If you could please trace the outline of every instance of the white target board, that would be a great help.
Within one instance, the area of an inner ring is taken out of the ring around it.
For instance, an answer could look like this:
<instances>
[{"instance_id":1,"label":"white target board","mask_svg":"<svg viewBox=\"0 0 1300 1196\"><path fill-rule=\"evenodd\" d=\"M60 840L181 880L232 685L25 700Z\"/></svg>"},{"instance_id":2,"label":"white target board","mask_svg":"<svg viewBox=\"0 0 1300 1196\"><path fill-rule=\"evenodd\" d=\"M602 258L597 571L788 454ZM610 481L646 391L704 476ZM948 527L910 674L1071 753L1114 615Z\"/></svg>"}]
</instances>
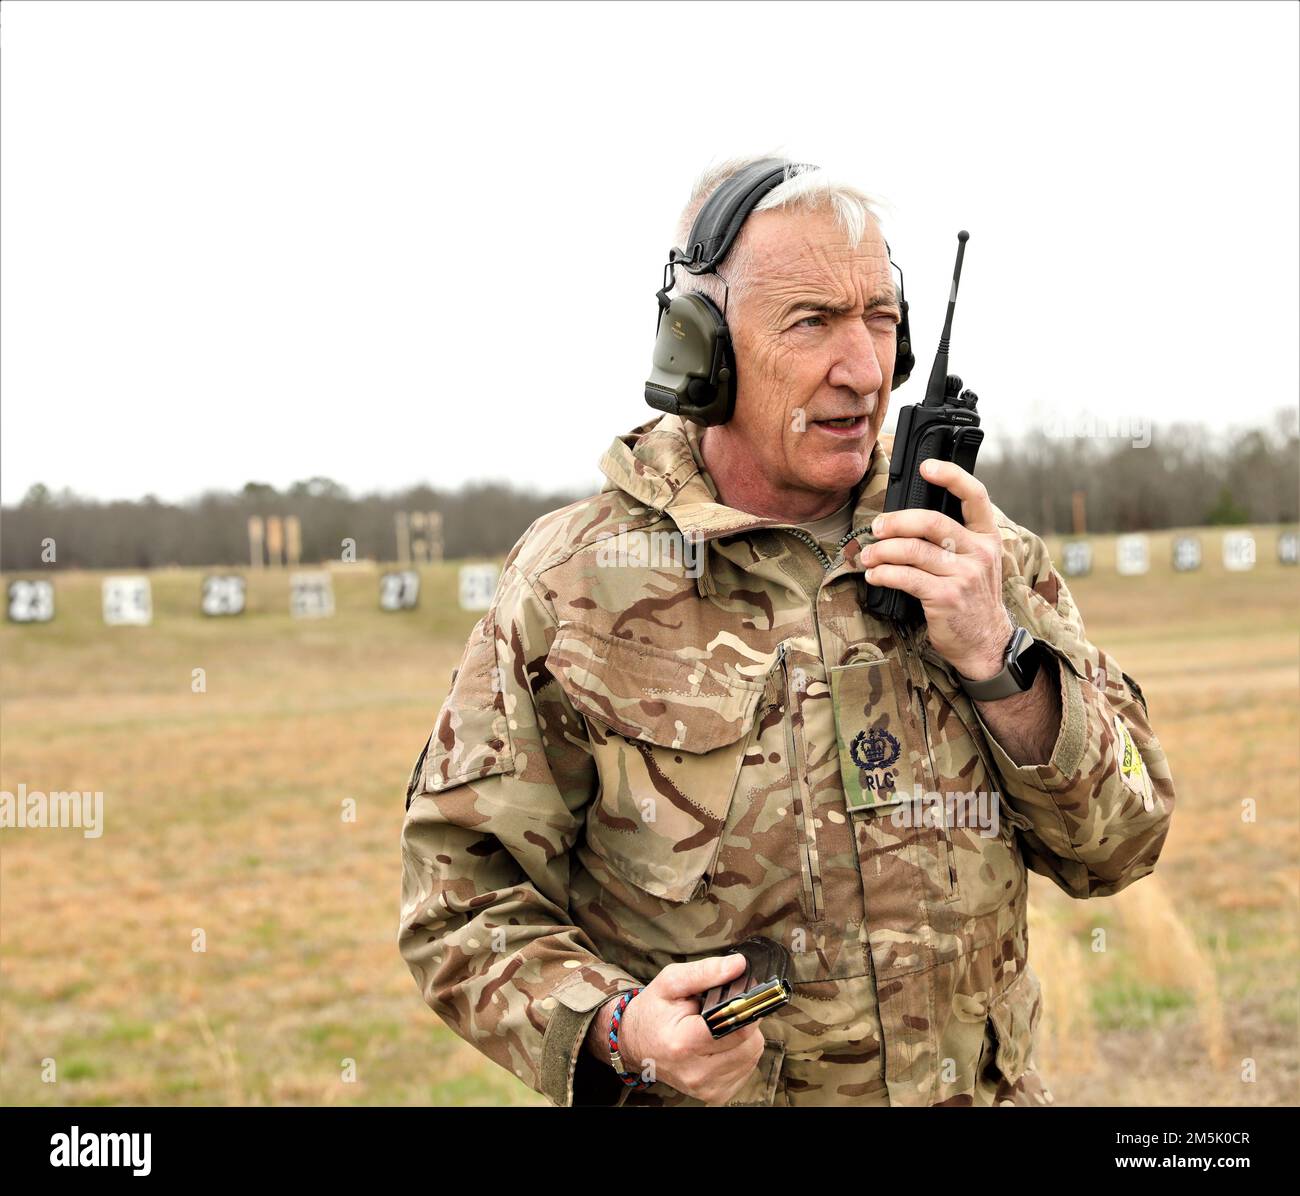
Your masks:
<instances>
[{"instance_id":1,"label":"white target board","mask_svg":"<svg viewBox=\"0 0 1300 1196\"><path fill-rule=\"evenodd\" d=\"M1147 536L1139 534L1118 536L1116 543L1116 567L1119 574L1127 576L1145 574L1149 569L1149 546Z\"/></svg>"},{"instance_id":2,"label":"white target board","mask_svg":"<svg viewBox=\"0 0 1300 1196\"><path fill-rule=\"evenodd\" d=\"M1279 535L1277 543L1277 555L1279 564L1293 566L1300 562L1300 535L1295 532L1284 532Z\"/></svg>"},{"instance_id":3,"label":"white target board","mask_svg":"<svg viewBox=\"0 0 1300 1196\"><path fill-rule=\"evenodd\" d=\"M462 610L489 610L496 589L498 578L498 568L494 565L470 565L461 567L459 574L459 603Z\"/></svg>"},{"instance_id":4,"label":"white target board","mask_svg":"<svg viewBox=\"0 0 1300 1196\"><path fill-rule=\"evenodd\" d=\"M7 588L7 612L9 621L20 623L40 623L52 621L54 614L54 589L52 581L16 579L10 582Z\"/></svg>"},{"instance_id":5,"label":"white target board","mask_svg":"<svg viewBox=\"0 0 1300 1196\"><path fill-rule=\"evenodd\" d=\"M210 575L203 578L201 594L201 611L203 615L213 617L235 616L243 613L246 607L246 580L240 575Z\"/></svg>"},{"instance_id":6,"label":"white target board","mask_svg":"<svg viewBox=\"0 0 1300 1196\"><path fill-rule=\"evenodd\" d=\"M415 609L418 605L420 578L418 571L414 570L384 573L380 579L379 604L381 611L392 612Z\"/></svg>"},{"instance_id":7,"label":"white target board","mask_svg":"<svg viewBox=\"0 0 1300 1196\"><path fill-rule=\"evenodd\" d=\"M105 577L102 586L103 621L109 625L149 625L152 618L151 591L149 579L141 575L128 576Z\"/></svg>"},{"instance_id":8,"label":"white target board","mask_svg":"<svg viewBox=\"0 0 1300 1196\"><path fill-rule=\"evenodd\" d=\"M1066 577L1077 577L1089 575L1092 568L1092 551L1090 542L1082 540L1068 541L1063 545L1062 556L1062 571Z\"/></svg>"},{"instance_id":9,"label":"white target board","mask_svg":"<svg viewBox=\"0 0 1300 1196\"><path fill-rule=\"evenodd\" d=\"M1200 539L1191 535L1175 538L1172 548L1172 564L1175 571L1184 572L1197 570L1201 567L1202 559Z\"/></svg>"},{"instance_id":10,"label":"white target board","mask_svg":"<svg viewBox=\"0 0 1300 1196\"><path fill-rule=\"evenodd\" d=\"M290 614L296 618L314 618L329 617L334 614L334 602L331 576L327 573L321 572L293 573L290 579Z\"/></svg>"},{"instance_id":11,"label":"white target board","mask_svg":"<svg viewBox=\"0 0 1300 1196\"><path fill-rule=\"evenodd\" d=\"M1229 532L1223 536L1223 563L1226 570L1233 571L1247 571L1254 568L1256 561L1256 545L1253 535L1248 532Z\"/></svg>"}]
</instances>

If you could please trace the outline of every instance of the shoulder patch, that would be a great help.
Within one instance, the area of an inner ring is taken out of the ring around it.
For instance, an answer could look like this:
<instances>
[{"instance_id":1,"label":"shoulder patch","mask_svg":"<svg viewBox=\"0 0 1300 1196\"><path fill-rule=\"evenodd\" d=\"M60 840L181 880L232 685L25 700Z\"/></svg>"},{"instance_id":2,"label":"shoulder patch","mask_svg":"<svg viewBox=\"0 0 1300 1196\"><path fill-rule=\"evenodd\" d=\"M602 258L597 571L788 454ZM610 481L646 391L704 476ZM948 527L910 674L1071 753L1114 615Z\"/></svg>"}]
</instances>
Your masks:
<instances>
[{"instance_id":1,"label":"shoulder patch","mask_svg":"<svg viewBox=\"0 0 1300 1196\"><path fill-rule=\"evenodd\" d=\"M1115 713L1114 720L1118 764L1122 780L1126 786L1143 800L1144 809L1150 812L1154 806L1154 798L1150 777L1141 756L1126 726L1119 715Z\"/></svg>"}]
</instances>

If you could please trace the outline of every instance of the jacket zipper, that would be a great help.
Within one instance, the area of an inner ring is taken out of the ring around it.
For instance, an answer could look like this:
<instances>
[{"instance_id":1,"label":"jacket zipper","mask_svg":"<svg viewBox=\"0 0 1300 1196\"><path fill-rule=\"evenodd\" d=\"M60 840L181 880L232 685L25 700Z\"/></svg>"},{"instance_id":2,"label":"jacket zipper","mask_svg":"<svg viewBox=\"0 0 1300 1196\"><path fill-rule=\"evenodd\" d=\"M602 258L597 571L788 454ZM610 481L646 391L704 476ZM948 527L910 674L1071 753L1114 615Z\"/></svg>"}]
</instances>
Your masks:
<instances>
[{"instance_id":1,"label":"jacket zipper","mask_svg":"<svg viewBox=\"0 0 1300 1196\"><path fill-rule=\"evenodd\" d=\"M786 643L782 640L778 647L778 660L782 671L785 712L786 750L792 800L795 806L804 897L804 913L813 922L821 921L821 911L818 893L817 855L815 829L804 793L797 757L794 724L796 705L790 682Z\"/></svg>"},{"instance_id":2,"label":"jacket zipper","mask_svg":"<svg viewBox=\"0 0 1300 1196\"><path fill-rule=\"evenodd\" d=\"M866 525L860 528L853 529L839 540L837 556L842 554L844 547L853 539L865 533L870 533L871 529L870 525Z\"/></svg>"},{"instance_id":3,"label":"jacket zipper","mask_svg":"<svg viewBox=\"0 0 1300 1196\"><path fill-rule=\"evenodd\" d=\"M822 563L825 572L829 572L835 563L824 551L814 538L802 528L794 527L784 527L772 529L786 531L800 539L811 547ZM837 547L837 559L841 556L844 548L852 539L870 531L870 524L863 527L851 530L839 540Z\"/></svg>"}]
</instances>

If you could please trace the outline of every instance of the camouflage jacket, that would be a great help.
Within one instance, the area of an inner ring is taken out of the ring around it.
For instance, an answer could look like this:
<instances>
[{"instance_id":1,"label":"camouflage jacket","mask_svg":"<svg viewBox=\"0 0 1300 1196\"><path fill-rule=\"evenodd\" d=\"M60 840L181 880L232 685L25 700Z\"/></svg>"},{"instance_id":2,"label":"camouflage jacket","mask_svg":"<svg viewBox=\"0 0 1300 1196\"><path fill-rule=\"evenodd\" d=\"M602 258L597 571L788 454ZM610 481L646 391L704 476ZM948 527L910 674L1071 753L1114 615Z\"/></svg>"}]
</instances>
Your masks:
<instances>
[{"instance_id":1,"label":"camouflage jacket","mask_svg":"<svg viewBox=\"0 0 1300 1196\"><path fill-rule=\"evenodd\" d=\"M1077 607L1039 538L997 513L1003 539L1004 600L1013 618L1050 647L1063 699L1060 733L1048 762L1018 767L1004 752L925 635L878 622L864 610L865 584L856 557L884 500L889 457L880 445L854 495L851 531L832 559L803 531L721 505L700 457L697 428L666 415L616 439L602 460L603 491L536 520L509 553L491 608L475 627L407 791L399 945L425 1000L460 1037L557 1104L699 1104L661 1082L630 1092L583 1044L598 1005L673 963L713 955L755 933L782 941L791 953L795 999L760 1022L767 1044L759 1065L732 1104L1015 1104L1051 1100L1036 1077L1031 1047L1042 1006L1039 982L1027 963L1027 867L1079 898L1110 894L1152 871L1173 814L1174 788L1139 686L1087 638Z\"/></svg>"}]
</instances>

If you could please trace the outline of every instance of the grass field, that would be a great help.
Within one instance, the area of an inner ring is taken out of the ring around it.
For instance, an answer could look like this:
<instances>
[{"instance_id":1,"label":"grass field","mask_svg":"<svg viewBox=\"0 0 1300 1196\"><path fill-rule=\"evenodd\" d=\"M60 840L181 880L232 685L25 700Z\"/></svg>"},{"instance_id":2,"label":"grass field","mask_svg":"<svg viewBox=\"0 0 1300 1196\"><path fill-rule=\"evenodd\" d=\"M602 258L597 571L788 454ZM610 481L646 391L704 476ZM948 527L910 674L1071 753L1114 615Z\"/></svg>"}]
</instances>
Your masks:
<instances>
[{"instance_id":1,"label":"grass field","mask_svg":"<svg viewBox=\"0 0 1300 1196\"><path fill-rule=\"evenodd\" d=\"M99 574L56 573L58 616L49 626L0 626L0 789L103 790L106 830L95 840L74 829L0 831L0 1099L9 1104L544 1104L541 1099L459 1041L422 1002L396 947L404 787L476 615L456 608L456 565L426 568L419 611L380 614L375 569L360 564L335 570L336 617L318 622L289 619L285 573L250 575L250 612L237 620L198 616L198 571L153 573L154 625L143 628L102 625ZM1291 1104L1297 1102L1297 911L1300 906L1300 570L1276 565L1275 529L1257 529L1260 563L1250 574L1223 571L1216 532L1204 532L1205 568L1189 575L1169 570L1169 535L1153 536L1150 574L1118 578L1109 541L1096 539L1094 573L1071 583L1093 638L1141 682L1173 768L1179 803L1158 871L1115 898L1075 903L1036 876L1031 893L1031 956L1048 996L1039 1059L1060 1104ZM194 692L193 669L204 669L205 692ZM1243 821L1243 799L1254 800L1255 821Z\"/></svg>"}]
</instances>

